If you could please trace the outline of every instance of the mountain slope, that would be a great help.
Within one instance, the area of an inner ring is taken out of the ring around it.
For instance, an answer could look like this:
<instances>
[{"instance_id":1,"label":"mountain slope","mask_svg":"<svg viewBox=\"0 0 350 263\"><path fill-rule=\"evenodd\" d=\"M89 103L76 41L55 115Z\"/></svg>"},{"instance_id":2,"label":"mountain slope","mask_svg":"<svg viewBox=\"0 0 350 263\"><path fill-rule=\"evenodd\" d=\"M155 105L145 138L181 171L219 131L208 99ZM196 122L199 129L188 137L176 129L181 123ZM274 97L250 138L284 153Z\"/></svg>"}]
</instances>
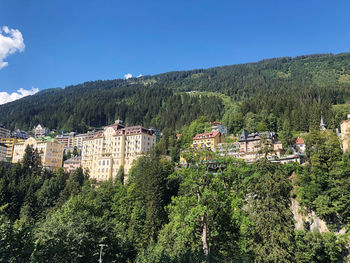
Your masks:
<instances>
[{"instance_id":1,"label":"mountain slope","mask_svg":"<svg viewBox=\"0 0 350 263\"><path fill-rule=\"evenodd\" d=\"M226 113L242 119L235 127L231 127L231 132L235 132L243 126L251 125L250 129L281 129L284 120L288 120L294 130L308 130L312 125L316 125L322 113L331 127L335 126L338 119L344 117L335 115L330 106L335 104L346 103L350 96L350 53L337 54L339 55L325 54L303 56L292 58L288 57L264 60L260 62L187 71L180 71L124 80L91 81L61 89L49 89L32 96L0 106L0 123L12 128L30 129L39 122L50 128L84 131L88 128L106 125L119 117L125 120L129 125L141 123L146 126L177 129L202 115L206 115L210 119L222 119ZM239 106L239 110L227 107L220 96L211 96L210 92L221 93L231 98L232 102ZM195 96L185 93L191 91L207 91L208 95ZM254 127L253 123L262 124Z\"/></svg>"}]
</instances>

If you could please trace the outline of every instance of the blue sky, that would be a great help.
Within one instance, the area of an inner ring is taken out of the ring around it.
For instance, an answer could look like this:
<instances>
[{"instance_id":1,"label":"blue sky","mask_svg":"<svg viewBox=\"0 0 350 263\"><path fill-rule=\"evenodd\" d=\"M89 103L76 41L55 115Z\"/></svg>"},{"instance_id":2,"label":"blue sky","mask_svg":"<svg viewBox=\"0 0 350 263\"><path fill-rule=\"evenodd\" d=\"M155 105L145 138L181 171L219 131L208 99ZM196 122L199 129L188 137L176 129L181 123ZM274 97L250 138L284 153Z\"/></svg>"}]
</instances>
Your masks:
<instances>
[{"instance_id":1,"label":"blue sky","mask_svg":"<svg viewBox=\"0 0 350 263\"><path fill-rule=\"evenodd\" d=\"M183 70L258 61L265 58L318 53L337 53L350 51L350 1L298 1L205 1L181 1L117 1L98 0L93 1L41 0L32 1L20 0L0 0L0 28L17 29L22 35L25 47L18 46L13 53L1 59L1 38L0 42L0 62L9 63L0 69L0 96L23 89L28 90L35 88L41 90L48 88L61 87L91 80L123 78L125 74L130 73L135 76L161 73L176 70Z\"/></svg>"}]
</instances>

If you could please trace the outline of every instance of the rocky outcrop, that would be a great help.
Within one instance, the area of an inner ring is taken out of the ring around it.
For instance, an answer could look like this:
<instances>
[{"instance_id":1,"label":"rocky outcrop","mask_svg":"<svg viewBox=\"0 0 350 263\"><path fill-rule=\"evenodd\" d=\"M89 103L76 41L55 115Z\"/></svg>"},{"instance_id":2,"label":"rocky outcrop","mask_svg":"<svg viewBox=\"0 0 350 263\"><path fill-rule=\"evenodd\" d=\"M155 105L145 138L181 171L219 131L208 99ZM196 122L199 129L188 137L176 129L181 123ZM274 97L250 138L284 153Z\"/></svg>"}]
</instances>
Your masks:
<instances>
[{"instance_id":1,"label":"rocky outcrop","mask_svg":"<svg viewBox=\"0 0 350 263\"><path fill-rule=\"evenodd\" d=\"M311 231L318 231L321 233L326 232L330 231L329 230L325 221L318 217L314 211L309 212L305 214L299 203L295 198L291 198L291 209L294 217L295 223L295 228L299 230L304 230L306 228Z\"/></svg>"}]
</instances>

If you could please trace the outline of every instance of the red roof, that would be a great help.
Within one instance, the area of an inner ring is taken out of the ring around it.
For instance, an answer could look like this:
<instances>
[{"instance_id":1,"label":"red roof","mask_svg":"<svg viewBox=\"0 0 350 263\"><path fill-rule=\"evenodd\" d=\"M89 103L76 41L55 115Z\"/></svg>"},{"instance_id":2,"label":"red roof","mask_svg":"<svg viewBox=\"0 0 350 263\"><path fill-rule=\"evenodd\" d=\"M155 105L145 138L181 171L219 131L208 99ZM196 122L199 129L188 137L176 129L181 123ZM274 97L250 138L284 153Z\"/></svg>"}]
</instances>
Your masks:
<instances>
[{"instance_id":1,"label":"red roof","mask_svg":"<svg viewBox=\"0 0 350 263\"><path fill-rule=\"evenodd\" d=\"M211 121L211 125L219 124L224 125L220 122L216 121L212 122Z\"/></svg>"},{"instance_id":2,"label":"red roof","mask_svg":"<svg viewBox=\"0 0 350 263\"><path fill-rule=\"evenodd\" d=\"M220 133L218 132L209 132L211 133L206 133L198 134L192 139L194 140L205 139L210 138L214 138Z\"/></svg>"},{"instance_id":3,"label":"red roof","mask_svg":"<svg viewBox=\"0 0 350 263\"><path fill-rule=\"evenodd\" d=\"M295 140L295 144L298 145L305 144L304 140L300 137L299 137Z\"/></svg>"}]
</instances>

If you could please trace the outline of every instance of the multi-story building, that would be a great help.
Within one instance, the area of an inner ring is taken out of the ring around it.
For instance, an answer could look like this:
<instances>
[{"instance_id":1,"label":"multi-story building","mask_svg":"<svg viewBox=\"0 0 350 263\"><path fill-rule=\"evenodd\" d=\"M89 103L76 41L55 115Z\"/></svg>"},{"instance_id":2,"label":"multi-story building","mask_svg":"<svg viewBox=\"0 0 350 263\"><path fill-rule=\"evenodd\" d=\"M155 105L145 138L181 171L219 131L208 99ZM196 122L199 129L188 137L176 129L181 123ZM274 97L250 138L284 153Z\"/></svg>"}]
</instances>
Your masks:
<instances>
[{"instance_id":1,"label":"multi-story building","mask_svg":"<svg viewBox=\"0 0 350 263\"><path fill-rule=\"evenodd\" d=\"M247 130L243 130L240 136L238 141L239 147L239 158L243 158L247 161L253 161L262 157L262 152L261 154L262 147L269 145L271 153L270 154L276 155L279 157L282 150L283 149L282 144L278 139L278 135L274 132L252 133L249 134Z\"/></svg>"},{"instance_id":2,"label":"multi-story building","mask_svg":"<svg viewBox=\"0 0 350 263\"><path fill-rule=\"evenodd\" d=\"M25 141L23 139L11 138L0 138L0 143L2 143L6 145L7 146L6 157L9 160L11 160L13 155L14 145L17 143Z\"/></svg>"},{"instance_id":3,"label":"multi-story building","mask_svg":"<svg viewBox=\"0 0 350 263\"><path fill-rule=\"evenodd\" d=\"M342 143L342 148L344 152L348 150L349 149L350 139L350 114L347 115L347 120L342 121L340 125L341 131L339 135Z\"/></svg>"},{"instance_id":4,"label":"multi-story building","mask_svg":"<svg viewBox=\"0 0 350 263\"><path fill-rule=\"evenodd\" d=\"M56 138L57 140L64 145L65 149L70 150L74 149L74 147L76 147L80 149L82 149L83 145L83 140L90 134L84 133L86 134L77 134L73 132L70 132L72 133L57 135Z\"/></svg>"},{"instance_id":5,"label":"multi-story building","mask_svg":"<svg viewBox=\"0 0 350 263\"><path fill-rule=\"evenodd\" d=\"M120 168L123 167L124 170L124 174L128 174L134 160L151 150L152 146L156 143L156 137L152 131L141 126L126 127L118 120L112 125L106 127L101 131L96 132L96 133L85 138L83 142L82 155L82 166L84 170L88 170L91 178L101 181L107 180L116 177Z\"/></svg>"},{"instance_id":6,"label":"multi-story building","mask_svg":"<svg viewBox=\"0 0 350 263\"><path fill-rule=\"evenodd\" d=\"M219 143L223 143L224 141L224 135L217 131L215 132L214 132L198 134L193 138L192 148L205 148L212 151L215 151L216 148Z\"/></svg>"},{"instance_id":7,"label":"multi-story building","mask_svg":"<svg viewBox=\"0 0 350 263\"><path fill-rule=\"evenodd\" d=\"M6 129L4 126L0 125L0 138L5 138L10 137L10 130Z\"/></svg>"},{"instance_id":8,"label":"multi-story building","mask_svg":"<svg viewBox=\"0 0 350 263\"><path fill-rule=\"evenodd\" d=\"M86 133L82 134L76 134L73 139L73 141L72 148L77 147L78 149L82 149L83 145L83 142L85 138L86 138L91 134L89 133Z\"/></svg>"},{"instance_id":9,"label":"multi-story building","mask_svg":"<svg viewBox=\"0 0 350 263\"><path fill-rule=\"evenodd\" d=\"M63 166L65 171L70 173L71 172L72 172L81 166L81 156L74 156L69 159L65 161Z\"/></svg>"},{"instance_id":10,"label":"multi-story building","mask_svg":"<svg viewBox=\"0 0 350 263\"><path fill-rule=\"evenodd\" d=\"M69 136L70 138L69 134L61 134L56 136L56 140L63 145L64 145L64 148L68 148L69 140Z\"/></svg>"},{"instance_id":11,"label":"multi-story building","mask_svg":"<svg viewBox=\"0 0 350 263\"><path fill-rule=\"evenodd\" d=\"M1 143L0 144L0 161L4 161L6 160L7 146L5 144Z\"/></svg>"},{"instance_id":12,"label":"multi-story building","mask_svg":"<svg viewBox=\"0 0 350 263\"><path fill-rule=\"evenodd\" d=\"M227 133L227 126L224 125L220 122L215 121L210 123L211 125L212 132L217 132L215 131L222 133L220 134L226 135Z\"/></svg>"},{"instance_id":13,"label":"multi-story building","mask_svg":"<svg viewBox=\"0 0 350 263\"><path fill-rule=\"evenodd\" d=\"M54 171L61 167L62 167L63 156L64 146L55 140L54 139L48 140L40 139L36 139L31 137L23 142L15 144L13 154L12 163L16 163L22 160L24 156L26 147L30 145L35 149L37 149L40 155L43 167L49 170Z\"/></svg>"},{"instance_id":14,"label":"multi-story building","mask_svg":"<svg viewBox=\"0 0 350 263\"><path fill-rule=\"evenodd\" d=\"M45 127L41 126L43 125L38 124L33 130L33 135L35 138L39 138L43 137L49 133L49 129Z\"/></svg>"},{"instance_id":15,"label":"multi-story building","mask_svg":"<svg viewBox=\"0 0 350 263\"><path fill-rule=\"evenodd\" d=\"M28 137L29 137L27 132L19 129L18 129L14 131L13 131L11 135L12 138L22 139L26 140L24 139L28 139Z\"/></svg>"}]
</instances>

